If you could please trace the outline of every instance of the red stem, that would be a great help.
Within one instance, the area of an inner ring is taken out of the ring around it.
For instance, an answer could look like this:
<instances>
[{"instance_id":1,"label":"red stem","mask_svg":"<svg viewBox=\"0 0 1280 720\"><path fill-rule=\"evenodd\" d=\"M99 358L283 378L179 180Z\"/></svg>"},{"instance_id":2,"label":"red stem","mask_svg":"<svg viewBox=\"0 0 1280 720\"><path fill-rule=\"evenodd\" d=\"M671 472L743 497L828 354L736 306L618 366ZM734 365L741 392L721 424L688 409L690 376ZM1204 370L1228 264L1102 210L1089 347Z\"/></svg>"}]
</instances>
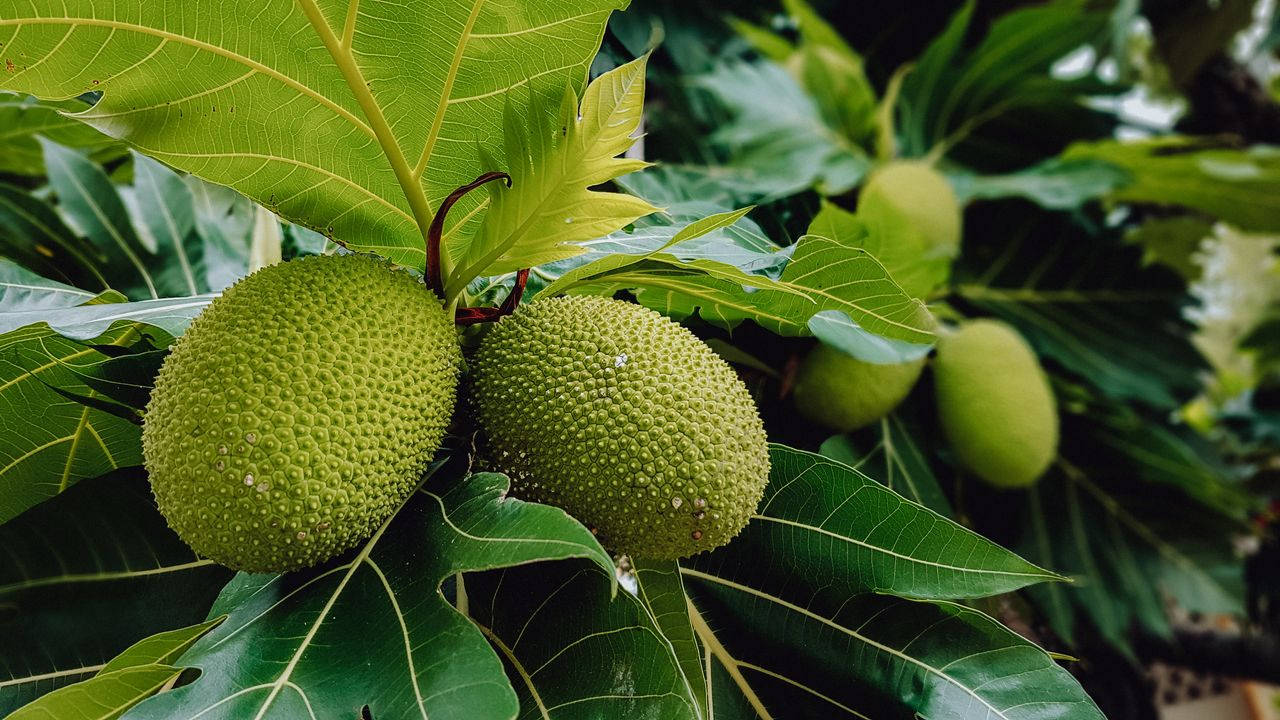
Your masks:
<instances>
[{"instance_id":1,"label":"red stem","mask_svg":"<svg viewBox=\"0 0 1280 720\"><path fill-rule=\"evenodd\" d=\"M445 218L452 206L466 194L482 185L501 177L510 188L512 179L506 172L492 171L481 175L471 182L456 189L443 200L429 227L426 239L426 277L430 287L439 297L443 298L444 290L440 264L440 246Z\"/></svg>"}]
</instances>

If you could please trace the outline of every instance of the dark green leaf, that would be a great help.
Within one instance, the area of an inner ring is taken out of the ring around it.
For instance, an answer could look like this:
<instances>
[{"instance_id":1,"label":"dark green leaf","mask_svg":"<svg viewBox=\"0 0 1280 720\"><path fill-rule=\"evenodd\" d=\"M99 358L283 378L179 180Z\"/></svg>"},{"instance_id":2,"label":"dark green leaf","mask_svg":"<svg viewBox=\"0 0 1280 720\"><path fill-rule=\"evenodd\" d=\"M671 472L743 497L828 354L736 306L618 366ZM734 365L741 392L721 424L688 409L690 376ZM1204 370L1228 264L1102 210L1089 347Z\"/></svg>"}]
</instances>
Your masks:
<instances>
[{"instance_id":1,"label":"dark green leaf","mask_svg":"<svg viewBox=\"0 0 1280 720\"><path fill-rule=\"evenodd\" d=\"M952 507L936 478L917 439L921 435L909 431L901 418L891 413L864 433L856 435L838 435L828 439L821 447L821 454L857 469L904 497L946 517L953 516ZM874 441L873 446L859 441L868 436Z\"/></svg>"},{"instance_id":2,"label":"dark green leaf","mask_svg":"<svg viewBox=\"0 0 1280 720\"><path fill-rule=\"evenodd\" d=\"M560 562L466 575L466 590L472 619L500 653L521 703L520 718L583 719L609 717L642 717L657 720L694 720L700 716L691 688L674 656L672 646L643 604L629 593L609 594L612 577L590 563Z\"/></svg>"},{"instance_id":3,"label":"dark green leaf","mask_svg":"<svg viewBox=\"0 0 1280 720\"><path fill-rule=\"evenodd\" d=\"M65 684L89 678L138 639L201 621L230 572L196 556L168 527L154 506L149 487L140 468L85 481L0 526L0 545L7 550L0 558L0 652L0 716ZM173 658L154 653L145 661L168 662Z\"/></svg>"},{"instance_id":4,"label":"dark green leaf","mask_svg":"<svg viewBox=\"0 0 1280 720\"><path fill-rule=\"evenodd\" d=\"M550 559L585 558L612 576L613 563L588 531L562 511L505 497L509 480L497 474L467 476L463 457L435 467L420 489L358 549L323 566L287 575L237 575L210 612L229 615L227 621L183 656L180 665L200 667L204 674L194 683L147 701L130 713L129 718L173 718L178 711L208 718L294 718L311 713L317 718L345 718L366 704L375 719L426 715L434 718L509 717L516 713L517 699L497 656L482 633L445 600L440 583L457 572L486 570Z\"/></svg>"}]
</instances>

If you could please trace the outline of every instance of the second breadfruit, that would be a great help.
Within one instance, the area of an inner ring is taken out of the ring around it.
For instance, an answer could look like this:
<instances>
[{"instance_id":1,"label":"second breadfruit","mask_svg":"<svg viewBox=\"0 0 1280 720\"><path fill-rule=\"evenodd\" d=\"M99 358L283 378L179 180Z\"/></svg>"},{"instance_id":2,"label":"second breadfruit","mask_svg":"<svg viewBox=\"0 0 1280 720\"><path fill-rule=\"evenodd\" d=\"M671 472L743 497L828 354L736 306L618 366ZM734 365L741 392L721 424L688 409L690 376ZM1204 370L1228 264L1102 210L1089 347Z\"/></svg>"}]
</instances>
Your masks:
<instances>
[{"instance_id":1,"label":"second breadfruit","mask_svg":"<svg viewBox=\"0 0 1280 720\"><path fill-rule=\"evenodd\" d=\"M476 414L488 438L491 461L511 476L517 496L559 506L595 530L606 547L644 559L676 559L725 544L741 531L761 499L769 470L768 450L761 421L748 390L732 369L691 332L656 312L634 304L597 297L568 296L535 301L500 321L482 342L473 365Z\"/></svg>"},{"instance_id":2,"label":"second breadfruit","mask_svg":"<svg viewBox=\"0 0 1280 720\"><path fill-rule=\"evenodd\" d=\"M934 372L939 419L953 452L962 465L993 486L1004 488L1028 487L1036 482L1056 456L1059 429L1056 402L1044 372L1031 348L1013 328L995 320L976 320L965 323L953 334L939 338Z\"/></svg>"},{"instance_id":3,"label":"second breadfruit","mask_svg":"<svg viewBox=\"0 0 1280 720\"><path fill-rule=\"evenodd\" d=\"M793 396L798 410L810 420L842 432L848 432L865 426L885 416L906 397L917 381L923 368L924 360L894 364L873 364L858 359L825 345L818 345L807 356L797 372Z\"/></svg>"}]
</instances>

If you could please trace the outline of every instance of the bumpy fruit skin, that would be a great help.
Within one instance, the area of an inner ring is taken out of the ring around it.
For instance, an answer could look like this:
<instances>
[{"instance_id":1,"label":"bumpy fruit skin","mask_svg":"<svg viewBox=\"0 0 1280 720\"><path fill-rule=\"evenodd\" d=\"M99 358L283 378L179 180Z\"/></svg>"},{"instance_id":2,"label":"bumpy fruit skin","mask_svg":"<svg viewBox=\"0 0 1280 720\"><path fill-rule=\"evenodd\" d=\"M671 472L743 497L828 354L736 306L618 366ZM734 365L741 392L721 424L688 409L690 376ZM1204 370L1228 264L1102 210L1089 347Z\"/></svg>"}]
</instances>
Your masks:
<instances>
[{"instance_id":1,"label":"bumpy fruit skin","mask_svg":"<svg viewBox=\"0 0 1280 720\"><path fill-rule=\"evenodd\" d=\"M838 431L847 432L863 427L883 417L896 407L910 393L922 371L925 359L899 364L874 364L865 362L825 345L818 345L808 355L797 371L793 395L798 411L808 419Z\"/></svg>"},{"instance_id":2,"label":"bumpy fruit skin","mask_svg":"<svg viewBox=\"0 0 1280 720\"><path fill-rule=\"evenodd\" d=\"M439 446L454 405L461 355L456 331L435 296L413 277L371 257L353 255L306 258L266 267L232 286L197 318L163 364L144 419L143 455L158 505L172 528L197 552L231 568L253 572L280 572L316 564L364 540L402 503Z\"/></svg>"},{"instance_id":3,"label":"bumpy fruit skin","mask_svg":"<svg viewBox=\"0 0 1280 720\"><path fill-rule=\"evenodd\" d=\"M966 322L954 333L939 340L934 371L940 423L958 461L980 478L998 488L1020 488L1034 485L1056 456L1059 428L1055 398L1035 354L1015 330L1003 323L989 319Z\"/></svg>"},{"instance_id":4,"label":"bumpy fruit skin","mask_svg":"<svg viewBox=\"0 0 1280 720\"><path fill-rule=\"evenodd\" d=\"M487 435L493 464L510 475L517 495L561 507L597 532L602 544L616 551L647 559L676 559L725 544L741 531L761 499L770 467L763 426L748 390L732 369L691 332L657 313L637 305L603 298L570 296L538 300L499 322L479 347L473 367L477 415Z\"/></svg>"},{"instance_id":5,"label":"bumpy fruit skin","mask_svg":"<svg viewBox=\"0 0 1280 720\"><path fill-rule=\"evenodd\" d=\"M962 211L952 187L945 177L924 162L903 160L891 162L875 171L861 191L858 202L857 213L859 217L872 223L879 219L902 221L919 232L922 249L926 257L953 257L959 252L962 224Z\"/></svg>"}]
</instances>

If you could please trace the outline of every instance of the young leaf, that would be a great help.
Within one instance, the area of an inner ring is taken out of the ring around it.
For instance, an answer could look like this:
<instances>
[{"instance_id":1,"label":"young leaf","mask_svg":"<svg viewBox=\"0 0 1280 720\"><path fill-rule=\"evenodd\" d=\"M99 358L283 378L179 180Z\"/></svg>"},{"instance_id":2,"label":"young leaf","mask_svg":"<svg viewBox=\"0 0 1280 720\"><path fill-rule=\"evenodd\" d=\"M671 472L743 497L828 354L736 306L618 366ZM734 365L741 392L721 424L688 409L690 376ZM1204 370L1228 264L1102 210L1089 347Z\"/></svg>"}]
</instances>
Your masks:
<instances>
[{"instance_id":1,"label":"young leaf","mask_svg":"<svg viewBox=\"0 0 1280 720\"><path fill-rule=\"evenodd\" d=\"M302 572L283 575L238 575L215 604L212 615L228 614L228 620L185 653L180 664L203 669L198 681L149 700L133 710L129 718L169 718L215 711L222 717L295 718L312 712L327 718L368 705L374 718L417 717L514 717L518 701L497 656L482 633L443 597L440 584L457 573L495 569L550 559L580 558L596 565L612 579L613 563L588 530L560 510L507 498L508 479L498 474L465 475L464 457L456 457L431 471L421 488L359 548L330 563Z\"/></svg>"},{"instance_id":2,"label":"young leaf","mask_svg":"<svg viewBox=\"0 0 1280 720\"><path fill-rule=\"evenodd\" d=\"M560 562L467 575L465 579L472 617L507 665L509 678L520 699L522 718L557 718L643 717L670 720L698 720L701 716L691 688L661 628L642 602L627 592L610 598L610 577L593 564L580 562Z\"/></svg>"},{"instance_id":3,"label":"young leaf","mask_svg":"<svg viewBox=\"0 0 1280 720\"><path fill-rule=\"evenodd\" d=\"M643 161L615 157L630 148L642 115L646 56L599 76L587 89L580 106L572 88L567 88L558 109L550 113L534 103L531 119L518 116L511 104L505 109L506 170L512 179L512 188L490 183L490 208L473 241L459 256L458 267L446 284L446 295L452 297L477 276L499 274L570 257L585 252L577 243L603 236L657 209L632 195L594 191L589 188L646 166Z\"/></svg>"},{"instance_id":4,"label":"young leaf","mask_svg":"<svg viewBox=\"0 0 1280 720\"><path fill-rule=\"evenodd\" d=\"M63 493L0 526L0 542L6 549L0 561L0 638L0 716L68 683L84 680L103 670L117 656L142 638L200 622L232 572L199 558L169 528L155 507L147 480L138 468L80 482ZM144 639L131 657L139 663L172 664L173 655Z\"/></svg>"},{"instance_id":5,"label":"young leaf","mask_svg":"<svg viewBox=\"0 0 1280 720\"><path fill-rule=\"evenodd\" d=\"M310 0L265 3L248 12L214 12L182 0L147 3L105 14L95 0L37 0L31 3L6 3L0 11L0 44L14 71L0 74L0 88L60 99L100 90L99 103L76 117L166 163L241 192L291 220L341 239L352 247L383 252L399 264L423 266L422 241L439 200L480 173L476 145L500 158L505 91L520 86L539 98L558 95L568 83L580 88L611 10L625 6L625 0L592 0L586 3L437 5L405 1L335 7ZM479 199L465 199L457 211L460 222L478 209Z\"/></svg>"},{"instance_id":6,"label":"young leaf","mask_svg":"<svg viewBox=\"0 0 1280 720\"><path fill-rule=\"evenodd\" d=\"M187 627L167 631L142 639L111 660L99 673L100 675L130 667L148 664L173 664L193 644L211 630L221 624L225 618L220 617Z\"/></svg>"}]
</instances>

